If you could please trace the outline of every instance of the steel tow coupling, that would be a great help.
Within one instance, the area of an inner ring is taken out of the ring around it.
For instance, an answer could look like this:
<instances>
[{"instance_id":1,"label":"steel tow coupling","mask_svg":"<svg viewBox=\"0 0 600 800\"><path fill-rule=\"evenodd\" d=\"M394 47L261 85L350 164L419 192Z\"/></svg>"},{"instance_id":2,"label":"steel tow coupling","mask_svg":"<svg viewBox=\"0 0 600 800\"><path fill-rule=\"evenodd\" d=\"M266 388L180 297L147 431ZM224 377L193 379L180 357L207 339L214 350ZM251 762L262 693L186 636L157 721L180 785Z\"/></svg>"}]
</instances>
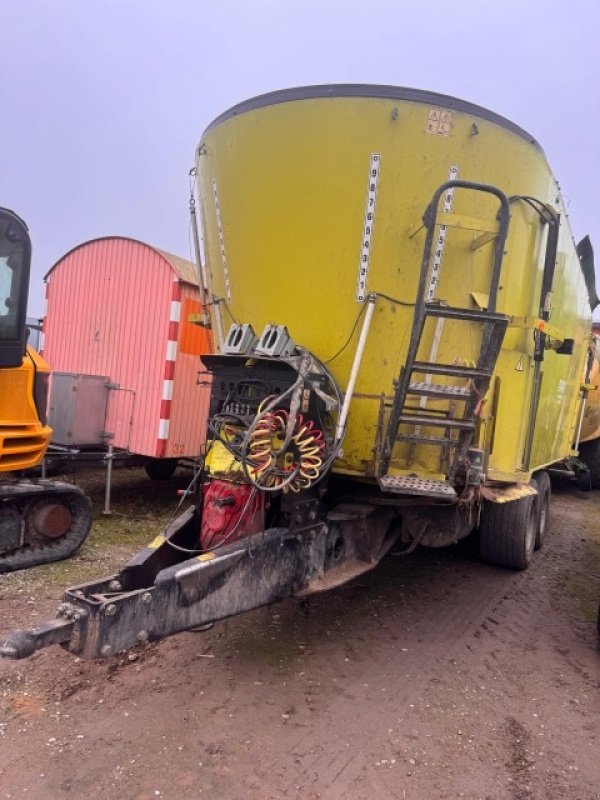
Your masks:
<instances>
[{"instance_id":1,"label":"steel tow coupling","mask_svg":"<svg viewBox=\"0 0 600 800\"><path fill-rule=\"evenodd\" d=\"M269 529L238 543L160 569L151 582L137 583L137 578L147 579L146 562L156 557L157 551L168 546L165 542L146 558L138 556L122 571L101 581L81 585L67 590L57 619L26 631L18 629L7 634L0 646L0 655L14 659L26 658L42 647L57 643L83 659L107 657L140 644L213 622L279 600L305 587L307 577L316 577L316 570L308 568L317 538L324 547L325 534L317 535L323 526L318 526L305 537L300 537L286 529Z\"/></svg>"},{"instance_id":2,"label":"steel tow coupling","mask_svg":"<svg viewBox=\"0 0 600 800\"><path fill-rule=\"evenodd\" d=\"M85 627L87 613L83 610L74 608L64 602L58 609L58 618L52 621L41 624L29 630L17 629L9 632L4 640L0 640L0 657L17 660L29 657L37 650L53 644L66 644L71 642L76 646L80 639L81 629Z\"/></svg>"},{"instance_id":3,"label":"steel tow coupling","mask_svg":"<svg viewBox=\"0 0 600 800\"><path fill-rule=\"evenodd\" d=\"M322 567L327 539L327 527L321 523L307 524L301 529L271 528L232 544L185 559L171 545L188 547L191 533L197 537L199 518L190 508L172 522L162 534L130 560L117 574L67 589L55 620L28 630L14 630L0 640L0 655L14 659L26 658L43 647L56 643L83 659L107 657L140 644L222 619L278 600L306 587L307 582L316 577Z\"/></svg>"},{"instance_id":4,"label":"steel tow coupling","mask_svg":"<svg viewBox=\"0 0 600 800\"><path fill-rule=\"evenodd\" d=\"M395 541L397 534L388 530L393 512L367 505L345 504L331 511L327 517L319 517L317 499L297 504L289 526L270 528L190 557L190 547L200 528L200 517L192 508L183 513L115 575L67 589L56 620L25 630L14 630L0 640L0 655L14 659L26 658L42 647L57 643L83 659L107 657L140 644L201 626L293 596L301 596L328 589L373 568Z\"/></svg>"}]
</instances>

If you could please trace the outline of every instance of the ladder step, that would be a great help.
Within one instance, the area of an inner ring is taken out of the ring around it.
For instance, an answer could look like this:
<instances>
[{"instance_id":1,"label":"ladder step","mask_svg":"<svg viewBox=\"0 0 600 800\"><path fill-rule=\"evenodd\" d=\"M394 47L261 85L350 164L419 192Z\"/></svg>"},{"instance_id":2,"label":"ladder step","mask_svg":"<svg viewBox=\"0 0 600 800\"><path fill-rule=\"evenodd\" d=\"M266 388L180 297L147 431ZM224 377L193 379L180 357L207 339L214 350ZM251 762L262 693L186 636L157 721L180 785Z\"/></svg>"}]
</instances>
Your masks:
<instances>
[{"instance_id":1,"label":"ladder step","mask_svg":"<svg viewBox=\"0 0 600 800\"><path fill-rule=\"evenodd\" d=\"M456 492L449 482L441 480L422 479L417 477L409 476L397 476L387 475L379 478L378 480L381 490L396 494L403 494L423 496L440 499L452 499L457 497Z\"/></svg>"},{"instance_id":2,"label":"ladder step","mask_svg":"<svg viewBox=\"0 0 600 800\"><path fill-rule=\"evenodd\" d=\"M399 434L395 437L397 441L402 441L410 443L440 446L456 446L458 440L445 437L424 436L419 434Z\"/></svg>"},{"instance_id":3,"label":"ladder step","mask_svg":"<svg viewBox=\"0 0 600 800\"><path fill-rule=\"evenodd\" d=\"M427 427L438 427L455 429L469 431L474 431L476 423L472 420L464 420L452 418L436 417L428 416L424 414L400 414L399 419L399 424L406 424L417 425Z\"/></svg>"},{"instance_id":4,"label":"ladder step","mask_svg":"<svg viewBox=\"0 0 600 800\"><path fill-rule=\"evenodd\" d=\"M490 378L492 370L487 370L482 368L468 367L463 366L428 362L414 361L411 372L425 373L435 375L443 375L464 378Z\"/></svg>"},{"instance_id":5,"label":"ladder step","mask_svg":"<svg viewBox=\"0 0 600 800\"><path fill-rule=\"evenodd\" d=\"M439 385L423 382L410 382L407 393L415 395L429 396L430 397L452 399L469 399L472 393L470 387Z\"/></svg>"},{"instance_id":6,"label":"ladder step","mask_svg":"<svg viewBox=\"0 0 600 800\"><path fill-rule=\"evenodd\" d=\"M506 327L509 321L507 315L476 309L478 310L445 306L437 304L425 303L425 314L434 317L438 317L492 324Z\"/></svg>"}]
</instances>

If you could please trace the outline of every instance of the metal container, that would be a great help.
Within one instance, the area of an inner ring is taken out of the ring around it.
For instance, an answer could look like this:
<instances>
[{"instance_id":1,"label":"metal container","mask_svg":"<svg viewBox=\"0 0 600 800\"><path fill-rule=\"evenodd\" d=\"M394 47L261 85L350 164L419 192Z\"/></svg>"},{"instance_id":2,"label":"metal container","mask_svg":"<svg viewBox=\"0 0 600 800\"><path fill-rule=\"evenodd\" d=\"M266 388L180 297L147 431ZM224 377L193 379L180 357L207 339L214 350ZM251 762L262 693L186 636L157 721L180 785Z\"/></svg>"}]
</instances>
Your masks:
<instances>
[{"instance_id":1,"label":"metal container","mask_svg":"<svg viewBox=\"0 0 600 800\"><path fill-rule=\"evenodd\" d=\"M365 479L381 474L382 432L387 428L397 380L407 359L426 233L422 218L437 188L448 181L462 180L496 187L510 199L510 222L498 285L496 311L510 319L489 388L478 407L475 443L485 451L485 471L490 480L528 482L534 470L569 455L574 439L591 315L589 300L559 189L539 144L516 124L471 103L431 93L396 87L355 85L293 89L269 94L238 105L214 121L205 132L197 152L198 181L209 275L225 335L231 318L251 325L258 337L267 324L285 325L292 339L326 361L344 390L348 385L366 298L376 293L375 308L352 398L343 451L333 470ZM426 292L429 302L476 311L487 309L498 228L498 206L493 196L453 189L442 196ZM419 358L469 366L477 359L482 340L482 326L468 321L428 319L420 341ZM404 425L404 440L394 442L388 473L439 480L447 473L440 449L407 441L416 426ZM545 204L560 222L553 285L543 329L568 346L546 350L542 367L535 359L535 338L540 336L540 297L548 244L548 226L535 202ZM415 398L415 408L438 408L437 400Z\"/></svg>"},{"instance_id":2,"label":"metal container","mask_svg":"<svg viewBox=\"0 0 600 800\"><path fill-rule=\"evenodd\" d=\"M54 371L52 377L49 412L49 423L53 430L53 443L66 446L81 446L102 445L106 443L106 433L105 428L109 386L108 380L102 376L75 374Z\"/></svg>"}]
</instances>

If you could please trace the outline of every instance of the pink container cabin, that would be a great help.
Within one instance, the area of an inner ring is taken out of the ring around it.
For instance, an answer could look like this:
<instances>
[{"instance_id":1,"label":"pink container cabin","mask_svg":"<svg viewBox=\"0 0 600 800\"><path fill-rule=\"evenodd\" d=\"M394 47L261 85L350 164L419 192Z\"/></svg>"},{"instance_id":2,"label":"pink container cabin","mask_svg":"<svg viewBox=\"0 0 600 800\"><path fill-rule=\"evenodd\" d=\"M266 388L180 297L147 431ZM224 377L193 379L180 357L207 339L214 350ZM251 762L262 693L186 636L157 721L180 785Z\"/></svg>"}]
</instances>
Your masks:
<instances>
[{"instance_id":1,"label":"pink container cabin","mask_svg":"<svg viewBox=\"0 0 600 800\"><path fill-rule=\"evenodd\" d=\"M44 337L43 354L53 370L53 384L66 373L77 382L88 376L101 376L107 381L103 429L96 432L97 444L112 444L115 448L151 459L174 459L196 457L201 453L206 437L206 422L210 395L199 356L211 350L210 334L204 329L189 322L189 315L202 311L194 266L189 262L139 241L123 237L104 237L80 244L61 258L45 275L47 308L43 327ZM63 441L83 426L70 420L57 444L93 446L94 441ZM81 417L92 411L84 400L73 413ZM50 405L51 417L53 411L52 388Z\"/></svg>"}]
</instances>

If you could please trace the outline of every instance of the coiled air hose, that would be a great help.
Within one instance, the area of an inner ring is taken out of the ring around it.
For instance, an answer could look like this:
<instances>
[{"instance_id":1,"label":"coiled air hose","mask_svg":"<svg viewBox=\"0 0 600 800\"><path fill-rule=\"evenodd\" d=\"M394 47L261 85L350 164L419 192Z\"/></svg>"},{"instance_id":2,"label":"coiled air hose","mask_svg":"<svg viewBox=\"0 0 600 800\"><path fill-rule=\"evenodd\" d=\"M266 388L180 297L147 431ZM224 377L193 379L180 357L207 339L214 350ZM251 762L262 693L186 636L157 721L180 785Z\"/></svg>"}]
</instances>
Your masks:
<instances>
[{"instance_id":1,"label":"coiled air hose","mask_svg":"<svg viewBox=\"0 0 600 800\"><path fill-rule=\"evenodd\" d=\"M315 426L312 420L306 419L300 414L296 415L289 444L282 447L286 437L289 415L288 411L284 409L261 412L259 408L256 422L248 437L248 451L253 465L249 471L250 480L259 488L268 491L299 492L310 487L320 477L326 445L322 431Z\"/></svg>"}]
</instances>

